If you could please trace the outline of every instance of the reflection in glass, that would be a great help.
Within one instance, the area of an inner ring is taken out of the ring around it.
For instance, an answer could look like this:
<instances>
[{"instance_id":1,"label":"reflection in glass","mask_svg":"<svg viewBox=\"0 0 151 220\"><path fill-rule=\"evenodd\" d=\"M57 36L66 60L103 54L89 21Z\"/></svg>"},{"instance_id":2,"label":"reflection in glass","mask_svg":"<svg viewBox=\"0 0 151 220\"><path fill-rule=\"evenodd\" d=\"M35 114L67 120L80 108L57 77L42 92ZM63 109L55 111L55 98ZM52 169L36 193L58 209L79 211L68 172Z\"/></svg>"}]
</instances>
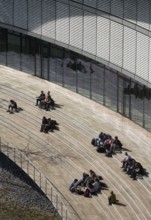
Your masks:
<instances>
[{"instance_id":1,"label":"reflection in glass","mask_svg":"<svg viewBox=\"0 0 151 220\"><path fill-rule=\"evenodd\" d=\"M10 67L15 67L15 68L20 70L20 36L17 34L11 32L9 33L8 34L8 44L7 59L7 65Z\"/></svg>"},{"instance_id":2,"label":"reflection in glass","mask_svg":"<svg viewBox=\"0 0 151 220\"><path fill-rule=\"evenodd\" d=\"M0 29L0 63L6 65L6 54L7 40L7 31L5 29L1 28Z\"/></svg>"},{"instance_id":3,"label":"reflection in glass","mask_svg":"<svg viewBox=\"0 0 151 220\"><path fill-rule=\"evenodd\" d=\"M76 64L75 66L73 66L71 65L75 62L74 61L72 58L76 56L72 54L73 53L67 50L65 50L65 56L63 61L63 65L64 81L64 87L69 89L75 92L76 92L77 78Z\"/></svg>"},{"instance_id":4,"label":"reflection in glass","mask_svg":"<svg viewBox=\"0 0 151 220\"><path fill-rule=\"evenodd\" d=\"M92 62L94 63L91 63L90 69L91 79L91 98L97 102L103 104L104 104L103 99L104 101L104 74L105 68L100 64L96 62Z\"/></svg>"},{"instance_id":5,"label":"reflection in glass","mask_svg":"<svg viewBox=\"0 0 151 220\"><path fill-rule=\"evenodd\" d=\"M117 111L117 74L112 72L111 71L111 70L106 68L105 71L105 106L106 106L115 111Z\"/></svg>"}]
</instances>

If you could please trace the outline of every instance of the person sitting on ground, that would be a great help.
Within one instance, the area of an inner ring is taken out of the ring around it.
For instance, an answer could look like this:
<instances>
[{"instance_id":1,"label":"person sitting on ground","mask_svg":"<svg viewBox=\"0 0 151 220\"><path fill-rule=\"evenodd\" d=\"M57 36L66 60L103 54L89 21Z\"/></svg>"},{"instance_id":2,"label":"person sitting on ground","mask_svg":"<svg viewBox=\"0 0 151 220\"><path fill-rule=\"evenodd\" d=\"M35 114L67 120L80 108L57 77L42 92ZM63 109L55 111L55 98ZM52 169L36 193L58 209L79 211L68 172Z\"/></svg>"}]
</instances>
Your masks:
<instances>
[{"instance_id":1,"label":"person sitting on ground","mask_svg":"<svg viewBox=\"0 0 151 220\"><path fill-rule=\"evenodd\" d=\"M74 179L71 183L69 187L69 189L71 192L75 192L75 188L74 187L75 185L78 181L78 179Z\"/></svg>"},{"instance_id":2,"label":"person sitting on ground","mask_svg":"<svg viewBox=\"0 0 151 220\"><path fill-rule=\"evenodd\" d=\"M107 157L112 157L113 153L111 146L108 150L107 148L105 154Z\"/></svg>"},{"instance_id":3,"label":"person sitting on ground","mask_svg":"<svg viewBox=\"0 0 151 220\"><path fill-rule=\"evenodd\" d=\"M50 91L48 91L46 98L45 96L44 104L44 108L47 112L51 104L51 100Z\"/></svg>"},{"instance_id":4,"label":"person sitting on ground","mask_svg":"<svg viewBox=\"0 0 151 220\"><path fill-rule=\"evenodd\" d=\"M126 152L125 151L125 156L123 160L121 161L122 165L122 167L123 169L125 165L131 158L131 156Z\"/></svg>"},{"instance_id":5,"label":"person sitting on ground","mask_svg":"<svg viewBox=\"0 0 151 220\"><path fill-rule=\"evenodd\" d=\"M140 164L142 163L136 162L134 167L131 173L130 177L134 179L135 181L136 179L137 174L141 174L142 175L143 174L143 170L144 170L142 165Z\"/></svg>"},{"instance_id":6,"label":"person sitting on ground","mask_svg":"<svg viewBox=\"0 0 151 220\"><path fill-rule=\"evenodd\" d=\"M93 170L89 170L90 175L89 173L89 175L92 180L96 180L94 179L98 176L96 174Z\"/></svg>"},{"instance_id":7,"label":"person sitting on ground","mask_svg":"<svg viewBox=\"0 0 151 220\"><path fill-rule=\"evenodd\" d=\"M89 178L89 174L88 174L84 172L81 179L77 181L75 185L74 184L74 188L78 188L76 187L83 185L81 186L86 186L87 182Z\"/></svg>"},{"instance_id":8,"label":"person sitting on ground","mask_svg":"<svg viewBox=\"0 0 151 220\"><path fill-rule=\"evenodd\" d=\"M47 133L48 133L49 130L53 131L52 130L52 122L51 118L48 118L47 120L47 124L45 124L44 132Z\"/></svg>"},{"instance_id":9,"label":"person sitting on ground","mask_svg":"<svg viewBox=\"0 0 151 220\"><path fill-rule=\"evenodd\" d=\"M93 188L92 193L98 193L101 189L101 187L100 182L98 178L95 178L95 180L93 184Z\"/></svg>"},{"instance_id":10,"label":"person sitting on ground","mask_svg":"<svg viewBox=\"0 0 151 220\"><path fill-rule=\"evenodd\" d=\"M36 99L36 105L37 107L39 103L42 104L42 101L46 100L45 99L45 95L43 91L41 91L41 93Z\"/></svg>"},{"instance_id":11,"label":"person sitting on ground","mask_svg":"<svg viewBox=\"0 0 151 220\"><path fill-rule=\"evenodd\" d=\"M120 140L119 140L117 136L116 135L112 145L112 149L115 153L116 150L119 150L121 153L122 149L122 144Z\"/></svg>"},{"instance_id":12,"label":"person sitting on ground","mask_svg":"<svg viewBox=\"0 0 151 220\"><path fill-rule=\"evenodd\" d=\"M46 126L48 125L48 121L46 117L45 116L42 118L42 122L40 132L45 132Z\"/></svg>"},{"instance_id":13,"label":"person sitting on ground","mask_svg":"<svg viewBox=\"0 0 151 220\"><path fill-rule=\"evenodd\" d=\"M108 198L109 205L116 204L117 201L116 196L112 190L111 193L109 197Z\"/></svg>"},{"instance_id":14,"label":"person sitting on ground","mask_svg":"<svg viewBox=\"0 0 151 220\"><path fill-rule=\"evenodd\" d=\"M109 150L114 140L113 141L112 136L109 135L108 140L107 138L104 142L104 148L107 150Z\"/></svg>"},{"instance_id":15,"label":"person sitting on ground","mask_svg":"<svg viewBox=\"0 0 151 220\"><path fill-rule=\"evenodd\" d=\"M10 105L9 103L8 110L9 112L13 112L14 110L17 111L17 104L14 100L10 100Z\"/></svg>"},{"instance_id":16,"label":"person sitting on ground","mask_svg":"<svg viewBox=\"0 0 151 220\"><path fill-rule=\"evenodd\" d=\"M92 182L88 182L87 184L87 188L88 188L91 194L95 194L99 192L101 188L99 180L98 181L97 177L93 183Z\"/></svg>"}]
</instances>

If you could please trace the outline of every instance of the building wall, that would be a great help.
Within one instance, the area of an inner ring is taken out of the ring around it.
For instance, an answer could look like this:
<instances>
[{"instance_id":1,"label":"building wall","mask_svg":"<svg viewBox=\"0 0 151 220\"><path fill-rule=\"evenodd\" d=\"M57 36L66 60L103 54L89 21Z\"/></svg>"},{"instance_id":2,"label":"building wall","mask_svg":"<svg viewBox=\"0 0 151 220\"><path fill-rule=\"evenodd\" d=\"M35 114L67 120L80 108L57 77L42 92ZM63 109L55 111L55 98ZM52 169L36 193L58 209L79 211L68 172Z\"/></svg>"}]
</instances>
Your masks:
<instances>
[{"instance_id":1,"label":"building wall","mask_svg":"<svg viewBox=\"0 0 151 220\"><path fill-rule=\"evenodd\" d=\"M150 16L151 6L150 1L146 0L124 0L126 1L118 0L79 0L75 1L59 0L10 0L0 0L0 6L1 10L0 17L0 27L6 27L9 29L16 30L22 33L39 38L71 50L104 64L150 87L151 77L151 33Z\"/></svg>"}]
</instances>

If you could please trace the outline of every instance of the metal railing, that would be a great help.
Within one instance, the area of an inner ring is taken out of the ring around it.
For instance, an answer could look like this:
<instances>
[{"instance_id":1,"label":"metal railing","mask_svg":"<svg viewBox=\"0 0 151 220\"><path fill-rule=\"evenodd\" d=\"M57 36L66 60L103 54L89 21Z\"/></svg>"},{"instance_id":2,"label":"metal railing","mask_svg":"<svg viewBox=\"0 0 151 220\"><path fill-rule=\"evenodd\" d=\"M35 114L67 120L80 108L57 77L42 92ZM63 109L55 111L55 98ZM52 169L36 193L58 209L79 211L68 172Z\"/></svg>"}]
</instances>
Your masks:
<instances>
[{"instance_id":1,"label":"metal railing","mask_svg":"<svg viewBox=\"0 0 151 220\"><path fill-rule=\"evenodd\" d=\"M55 186L35 167L32 163L21 151L16 148L12 146L7 142L6 142L0 138L0 151L4 154L19 166L41 189L47 197L52 203L56 210L59 214L60 215L62 220L80 220L80 218L76 212L73 208L67 201Z\"/></svg>"}]
</instances>

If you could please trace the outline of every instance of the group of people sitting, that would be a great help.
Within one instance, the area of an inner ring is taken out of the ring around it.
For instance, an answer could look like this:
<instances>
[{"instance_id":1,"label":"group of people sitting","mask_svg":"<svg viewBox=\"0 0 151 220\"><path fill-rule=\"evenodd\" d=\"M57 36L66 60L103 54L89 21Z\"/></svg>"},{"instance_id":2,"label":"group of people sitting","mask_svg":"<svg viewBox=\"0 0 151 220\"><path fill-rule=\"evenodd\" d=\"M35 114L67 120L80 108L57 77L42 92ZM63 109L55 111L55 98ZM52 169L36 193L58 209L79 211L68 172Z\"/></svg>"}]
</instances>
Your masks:
<instances>
[{"instance_id":1,"label":"group of people sitting","mask_svg":"<svg viewBox=\"0 0 151 220\"><path fill-rule=\"evenodd\" d=\"M101 132L100 133L98 137L99 138L93 138L91 142L92 145L95 146L96 146L96 150L97 152L101 152L106 154L106 156L111 157L112 157L112 154L114 154L118 151L122 152L122 144L120 140L119 141L118 136L115 136L113 139L111 135Z\"/></svg>"},{"instance_id":2,"label":"group of people sitting","mask_svg":"<svg viewBox=\"0 0 151 220\"><path fill-rule=\"evenodd\" d=\"M83 195L86 197L92 197L90 196L95 195L99 192L101 192L101 184L100 179L102 179L103 178L97 175L96 174L92 169L91 171L90 169L89 174L84 172L81 179L77 180L79 179L74 179L71 184L70 183L69 189L73 194L74 192L78 194Z\"/></svg>"},{"instance_id":3,"label":"group of people sitting","mask_svg":"<svg viewBox=\"0 0 151 220\"><path fill-rule=\"evenodd\" d=\"M40 94L36 99L36 106L38 106L43 109L47 111L51 108L49 107L54 107L55 103L55 102L52 98L50 94L50 91L47 92L47 95L45 95L45 94L42 90Z\"/></svg>"},{"instance_id":4,"label":"group of people sitting","mask_svg":"<svg viewBox=\"0 0 151 220\"><path fill-rule=\"evenodd\" d=\"M133 158L126 152L125 151L125 156L123 160L121 161L123 170L125 172L133 179L136 180L138 174L139 175L143 175L144 173L144 169L140 162L138 162Z\"/></svg>"},{"instance_id":5,"label":"group of people sitting","mask_svg":"<svg viewBox=\"0 0 151 220\"><path fill-rule=\"evenodd\" d=\"M40 132L48 133L49 131L53 132L54 128L56 130L59 130L58 126L59 124L55 121L57 120L53 120L50 118L46 118L45 115L42 119L41 127Z\"/></svg>"},{"instance_id":6,"label":"group of people sitting","mask_svg":"<svg viewBox=\"0 0 151 220\"><path fill-rule=\"evenodd\" d=\"M17 104L16 101L12 100L10 100L9 103L7 112L11 113L18 112Z\"/></svg>"}]
</instances>

